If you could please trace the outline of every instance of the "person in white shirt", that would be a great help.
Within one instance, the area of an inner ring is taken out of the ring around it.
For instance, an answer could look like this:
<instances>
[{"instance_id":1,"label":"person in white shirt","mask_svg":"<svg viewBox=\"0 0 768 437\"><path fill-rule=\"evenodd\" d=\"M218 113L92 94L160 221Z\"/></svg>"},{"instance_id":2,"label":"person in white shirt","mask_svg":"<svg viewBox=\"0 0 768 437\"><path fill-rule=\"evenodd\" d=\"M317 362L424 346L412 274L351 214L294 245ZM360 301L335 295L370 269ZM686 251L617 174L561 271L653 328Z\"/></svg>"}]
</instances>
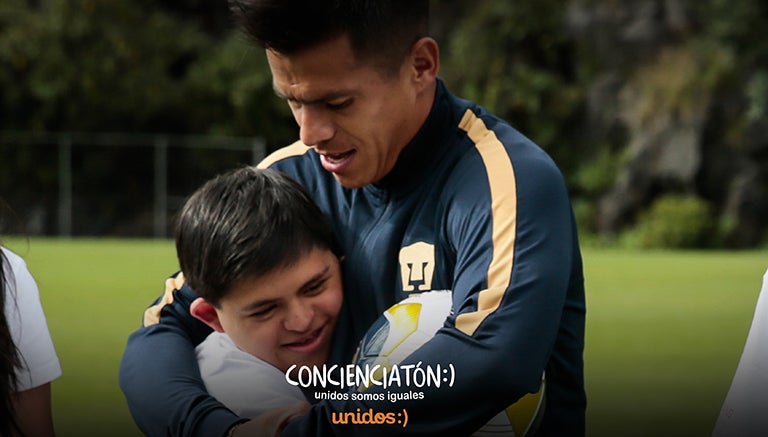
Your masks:
<instances>
[{"instance_id":1,"label":"person in white shirt","mask_svg":"<svg viewBox=\"0 0 768 437\"><path fill-rule=\"evenodd\" d=\"M768 269L763 276L763 282L746 342L730 387L712 433L714 437L747 437L768 436Z\"/></svg>"},{"instance_id":2,"label":"person in white shirt","mask_svg":"<svg viewBox=\"0 0 768 437\"><path fill-rule=\"evenodd\" d=\"M0 339L3 348L2 363L2 404L0 408L0 435L9 435L20 432L27 436L54 436L51 402L51 382L62 375L61 366L50 335L40 299L38 288L23 259L6 248L0 248L0 261L2 265L0 272L0 297L3 308L3 318L0 322Z\"/></svg>"}]
</instances>

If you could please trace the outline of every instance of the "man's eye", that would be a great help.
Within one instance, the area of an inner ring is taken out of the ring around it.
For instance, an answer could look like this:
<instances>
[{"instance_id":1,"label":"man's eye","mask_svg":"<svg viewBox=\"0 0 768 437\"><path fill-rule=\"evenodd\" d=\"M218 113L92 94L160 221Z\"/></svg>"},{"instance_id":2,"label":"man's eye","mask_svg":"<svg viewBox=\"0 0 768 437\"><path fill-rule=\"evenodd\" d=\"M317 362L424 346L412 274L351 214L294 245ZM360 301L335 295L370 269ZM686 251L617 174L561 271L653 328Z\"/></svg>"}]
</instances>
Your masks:
<instances>
[{"instance_id":1,"label":"man's eye","mask_svg":"<svg viewBox=\"0 0 768 437\"><path fill-rule=\"evenodd\" d=\"M352 99L346 99L344 100L327 102L326 105L329 109L336 110L340 110L345 108L351 105L352 101Z\"/></svg>"}]
</instances>

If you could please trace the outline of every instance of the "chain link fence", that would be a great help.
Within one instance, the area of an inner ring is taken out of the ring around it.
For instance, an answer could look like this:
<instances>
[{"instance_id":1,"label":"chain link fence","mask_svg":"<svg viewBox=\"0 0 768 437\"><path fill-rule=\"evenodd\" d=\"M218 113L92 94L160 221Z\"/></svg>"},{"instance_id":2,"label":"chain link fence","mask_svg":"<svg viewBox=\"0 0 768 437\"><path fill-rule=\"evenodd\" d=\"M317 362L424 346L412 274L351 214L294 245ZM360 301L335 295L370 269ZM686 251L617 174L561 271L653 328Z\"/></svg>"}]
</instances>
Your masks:
<instances>
[{"instance_id":1,"label":"chain link fence","mask_svg":"<svg viewBox=\"0 0 768 437\"><path fill-rule=\"evenodd\" d=\"M52 133L0 132L0 198L5 204L0 219L0 235L28 235L116 237L143 237L166 238L170 234L173 216L189 194L207 179L238 166L256 164L266 155L266 146L262 138L198 136L126 133Z\"/></svg>"}]
</instances>

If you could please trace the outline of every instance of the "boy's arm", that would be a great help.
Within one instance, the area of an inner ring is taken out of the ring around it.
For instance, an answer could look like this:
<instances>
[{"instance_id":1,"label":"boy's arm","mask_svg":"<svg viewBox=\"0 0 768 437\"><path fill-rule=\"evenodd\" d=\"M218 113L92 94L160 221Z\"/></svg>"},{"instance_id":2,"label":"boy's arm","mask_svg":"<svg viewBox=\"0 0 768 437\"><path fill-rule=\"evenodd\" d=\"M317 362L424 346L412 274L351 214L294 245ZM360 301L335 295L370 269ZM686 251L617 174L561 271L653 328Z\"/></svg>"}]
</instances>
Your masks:
<instances>
[{"instance_id":1,"label":"boy's arm","mask_svg":"<svg viewBox=\"0 0 768 437\"><path fill-rule=\"evenodd\" d=\"M165 293L145 312L143 325L129 337L119 370L119 381L133 418L143 433L150 436L223 436L234 424L243 421L208 394L201 379L194 348L211 332L210 328L189 314L189 305L197 296L188 286L184 285L180 274L167 280Z\"/></svg>"}]
</instances>

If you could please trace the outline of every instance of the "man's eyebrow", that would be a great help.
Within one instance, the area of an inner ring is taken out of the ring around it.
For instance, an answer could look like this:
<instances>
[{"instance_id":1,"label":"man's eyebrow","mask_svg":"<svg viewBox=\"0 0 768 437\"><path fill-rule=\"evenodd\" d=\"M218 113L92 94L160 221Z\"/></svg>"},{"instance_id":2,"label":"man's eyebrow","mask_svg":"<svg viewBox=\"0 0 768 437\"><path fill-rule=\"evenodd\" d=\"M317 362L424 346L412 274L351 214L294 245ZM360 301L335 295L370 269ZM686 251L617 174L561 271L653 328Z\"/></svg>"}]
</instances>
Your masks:
<instances>
[{"instance_id":1,"label":"man's eyebrow","mask_svg":"<svg viewBox=\"0 0 768 437\"><path fill-rule=\"evenodd\" d=\"M314 99L309 100L297 98L297 97L284 94L275 87L272 88L277 97L281 99L286 101L299 103L306 105L319 104L324 104L331 101L344 97L349 96L350 93L342 91L337 91L331 92Z\"/></svg>"}]
</instances>

